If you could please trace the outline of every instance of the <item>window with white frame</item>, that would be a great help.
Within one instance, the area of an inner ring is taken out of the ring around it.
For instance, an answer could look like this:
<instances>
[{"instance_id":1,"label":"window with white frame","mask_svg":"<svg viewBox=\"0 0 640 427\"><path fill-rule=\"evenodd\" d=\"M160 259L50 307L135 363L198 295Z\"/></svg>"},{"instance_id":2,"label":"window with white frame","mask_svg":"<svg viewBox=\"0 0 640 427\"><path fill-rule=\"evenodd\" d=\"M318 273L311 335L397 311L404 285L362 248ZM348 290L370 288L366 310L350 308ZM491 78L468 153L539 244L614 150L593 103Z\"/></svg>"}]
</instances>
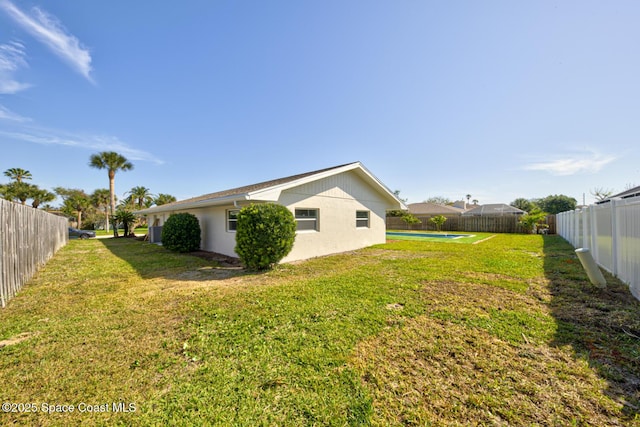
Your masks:
<instances>
[{"instance_id":1,"label":"window with white frame","mask_svg":"<svg viewBox=\"0 0 640 427\"><path fill-rule=\"evenodd\" d=\"M235 232L237 229L237 218L239 211L240 210L235 209L233 210L227 210L227 231L231 231Z\"/></svg>"},{"instance_id":2,"label":"window with white frame","mask_svg":"<svg viewBox=\"0 0 640 427\"><path fill-rule=\"evenodd\" d=\"M297 231L319 231L319 213L318 209L295 209L295 218L297 225Z\"/></svg>"},{"instance_id":3,"label":"window with white frame","mask_svg":"<svg viewBox=\"0 0 640 427\"><path fill-rule=\"evenodd\" d=\"M356 227L359 228L369 228L370 226L370 212L368 211L356 211Z\"/></svg>"}]
</instances>

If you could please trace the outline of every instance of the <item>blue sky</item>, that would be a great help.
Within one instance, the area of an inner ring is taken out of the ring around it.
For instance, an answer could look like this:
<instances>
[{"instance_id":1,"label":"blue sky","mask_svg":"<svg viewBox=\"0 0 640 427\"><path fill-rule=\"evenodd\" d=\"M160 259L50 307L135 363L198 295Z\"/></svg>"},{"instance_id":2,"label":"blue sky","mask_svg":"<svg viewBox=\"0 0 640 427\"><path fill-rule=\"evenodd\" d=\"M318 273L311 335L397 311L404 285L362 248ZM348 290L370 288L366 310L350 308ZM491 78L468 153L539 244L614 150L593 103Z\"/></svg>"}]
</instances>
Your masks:
<instances>
[{"instance_id":1,"label":"blue sky","mask_svg":"<svg viewBox=\"0 0 640 427\"><path fill-rule=\"evenodd\" d=\"M134 186L146 186L154 193L170 193L180 199L359 160L386 185L414 203L438 195L455 200L470 194L482 204L562 194L592 202L591 189L600 188L621 191L631 184L640 185L639 141L640 93L640 2L634 1L359 1L187 1L181 3L114 1L51 2L0 0L0 171L17 166L32 172L33 183L48 189L59 186L92 190L109 187L106 172L88 168L89 155L102 151L118 151L134 163L135 169L115 176L118 198Z\"/></svg>"}]
</instances>

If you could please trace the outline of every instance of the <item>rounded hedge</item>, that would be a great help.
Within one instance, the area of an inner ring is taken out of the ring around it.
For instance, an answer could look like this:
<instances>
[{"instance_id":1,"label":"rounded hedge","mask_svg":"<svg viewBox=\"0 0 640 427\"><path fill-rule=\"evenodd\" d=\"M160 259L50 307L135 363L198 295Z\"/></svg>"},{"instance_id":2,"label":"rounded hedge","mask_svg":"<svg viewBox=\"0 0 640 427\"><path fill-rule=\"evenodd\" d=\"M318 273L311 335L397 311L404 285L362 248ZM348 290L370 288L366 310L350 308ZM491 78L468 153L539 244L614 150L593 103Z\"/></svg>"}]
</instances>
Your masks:
<instances>
[{"instance_id":1,"label":"rounded hedge","mask_svg":"<svg viewBox=\"0 0 640 427\"><path fill-rule=\"evenodd\" d=\"M162 227L161 239L163 247L176 252L191 252L200 249L201 231L198 219L193 214L187 213L171 214Z\"/></svg>"},{"instance_id":2,"label":"rounded hedge","mask_svg":"<svg viewBox=\"0 0 640 427\"><path fill-rule=\"evenodd\" d=\"M241 209L237 217L236 244L235 250L246 267L255 270L262 270L270 268L276 264L290 252L294 243L296 231L296 223L293 214L284 206L271 203L265 204L252 204Z\"/></svg>"}]
</instances>

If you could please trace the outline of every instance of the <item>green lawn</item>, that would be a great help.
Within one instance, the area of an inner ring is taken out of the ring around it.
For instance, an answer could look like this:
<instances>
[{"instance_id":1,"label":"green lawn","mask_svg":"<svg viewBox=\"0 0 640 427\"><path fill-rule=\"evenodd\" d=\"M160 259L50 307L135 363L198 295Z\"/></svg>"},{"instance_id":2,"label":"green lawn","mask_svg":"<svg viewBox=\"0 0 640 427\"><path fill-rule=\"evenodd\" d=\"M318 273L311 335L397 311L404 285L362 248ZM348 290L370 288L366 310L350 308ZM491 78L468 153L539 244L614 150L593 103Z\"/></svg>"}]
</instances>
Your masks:
<instances>
[{"instance_id":1,"label":"green lawn","mask_svg":"<svg viewBox=\"0 0 640 427\"><path fill-rule=\"evenodd\" d=\"M113 229L110 228L109 232L103 229L104 230L95 230L96 234L96 236L113 236ZM148 230L148 227L144 226L145 227L138 227L134 230L135 234L147 234ZM118 228L119 236L122 236L124 233L124 229L120 228L119 230Z\"/></svg>"},{"instance_id":2,"label":"green lawn","mask_svg":"<svg viewBox=\"0 0 640 427\"><path fill-rule=\"evenodd\" d=\"M32 413L0 413L0 425L285 425L640 425L640 303L631 297L625 285L607 275L608 289L602 292L589 284L571 248L558 236L500 235L473 245L444 245L439 242L396 241L354 252L285 265L267 273L250 274L187 255L172 254L157 246L129 239L74 240L60 251L0 314L0 389L0 398ZM74 405L74 413L46 413L42 411L70 409L51 405Z\"/></svg>"}]
</instances>

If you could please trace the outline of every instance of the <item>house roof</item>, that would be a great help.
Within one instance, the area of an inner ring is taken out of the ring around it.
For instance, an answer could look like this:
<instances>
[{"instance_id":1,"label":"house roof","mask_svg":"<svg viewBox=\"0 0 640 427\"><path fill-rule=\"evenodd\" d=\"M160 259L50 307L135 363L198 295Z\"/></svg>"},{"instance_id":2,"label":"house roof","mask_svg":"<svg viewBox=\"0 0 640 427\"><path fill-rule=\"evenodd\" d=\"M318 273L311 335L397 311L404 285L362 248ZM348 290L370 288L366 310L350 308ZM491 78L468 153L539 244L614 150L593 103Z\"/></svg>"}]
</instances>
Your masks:
<instances>
[{"instance_id":1,"label":"house roof","mask_svg":"<svg viewBox=\"0 0 640 427\"><path fill-rule=\"evenodd\" d=\"M633 197L640 196L640 186L639 186L632 188L612 196L609 198L623 198L621 199Z\"/></svg>"},{"instance_id":2,"label":"house roof","mask_svg":"<svg viewBox=\"0 0 640 427\"><path fill-rule=\"evenodd\" d=\"M452 206L438 204L436 203L423 202L421 203L413 203L408 205L408 209L411 214L434 215L449 215L460 214L465 210L463 209Z\"/></svg>"},{"instance_id":3,"label":"house roof","mask_svg":"<svg viewBox=\"0 0 640 427\"><path fill-rule=\"evenodd\" d=\"M145 214L174 211L178 210L228 204L241 201L277 201L282 191L293 187L348 171L353 171L375 188L394 206L388 209L406 209L405 205L379 180L372 174L359 162L356 162L337 166L262 182L212 193L142 210L135 212L137 214Z\"/></svg>"},{"instance_id":4,"label":"house roof","mask_svg":"<svg viewBox=\"0 0 640 427\"><path fill-rule=\"evenodd\" d=\"M629 189L617 194L611 196L603 200L595 202L597 203L595 204L600 204L607 203L614 199L623 199L640 196L640 186L638 186Z\"/></svg>"},{"instance_id":5,"label":"house roof","mask_svg":"<svg viewBox=\"0 0 640 427\"><path fill-rule=\"evenodd\" d=\"M512 206L505 204L488 204L484 205L481 205L465 211L462 215L467 216L479 216L513 214L519 215L520 214L525 214L526 212L522 210Z\"/></svg>"}]
</instances>

